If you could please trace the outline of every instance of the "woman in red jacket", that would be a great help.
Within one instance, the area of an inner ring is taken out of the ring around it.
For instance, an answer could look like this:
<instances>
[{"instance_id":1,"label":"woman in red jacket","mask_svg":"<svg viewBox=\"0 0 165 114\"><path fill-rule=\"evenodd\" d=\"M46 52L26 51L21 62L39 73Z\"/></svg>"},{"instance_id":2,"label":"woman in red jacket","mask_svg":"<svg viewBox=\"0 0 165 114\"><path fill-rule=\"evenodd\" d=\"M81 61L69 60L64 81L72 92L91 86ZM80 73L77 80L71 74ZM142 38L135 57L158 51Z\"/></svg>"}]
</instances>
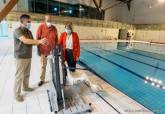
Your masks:
<instances>
[{"instance_id":1,"label":"woman in red jacket","mask_svg":"<svg viewBox=\"0 0 165 114\"><path fill-rule=\"evenodd\" d=\"M79 59L80 55L80 46L78 34L75 32L73 32L72 25L71 21L70 23L69 21L65 26L65 32L62 33L59 40L59 44L62 45L64 56L64 60L68 62L67 63L70 69L70 71L74 72L76 67L76 61Z\"/></svg>"}]
</instances>

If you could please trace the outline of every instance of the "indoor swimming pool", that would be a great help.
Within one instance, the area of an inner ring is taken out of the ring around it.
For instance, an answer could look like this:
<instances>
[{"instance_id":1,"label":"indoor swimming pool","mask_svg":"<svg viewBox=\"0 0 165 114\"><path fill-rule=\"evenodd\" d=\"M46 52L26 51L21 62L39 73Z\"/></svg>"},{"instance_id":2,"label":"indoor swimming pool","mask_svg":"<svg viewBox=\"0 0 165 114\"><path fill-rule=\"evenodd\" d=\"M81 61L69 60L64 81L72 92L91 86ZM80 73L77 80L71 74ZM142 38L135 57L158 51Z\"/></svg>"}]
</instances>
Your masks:
<instances>
[{"instance_id":1,"label":"indoor swimming pool","mask_svg":"<svg viewBox=\"0 0 165 114\"><path fill-rule=\"evenodd\" d=\"M128 43L105 43L107 44L99 43L82 43L81 48L81 56L80 61L83 63L103 79L116 88L121 91L125 94L130 97L144 106L157 114L165 114L165 90L162 90L165 85L165 55L157 54L136 49L131 48L131 46L124 46L128 44L131 45ZM159 86L155 87L157 86L152 83L146 83L146 77L148 77L152 79L153 80L161 80L160 84L160 86ZM160 89L161 85L162 88Z\"/></svg>"}]
</instances>

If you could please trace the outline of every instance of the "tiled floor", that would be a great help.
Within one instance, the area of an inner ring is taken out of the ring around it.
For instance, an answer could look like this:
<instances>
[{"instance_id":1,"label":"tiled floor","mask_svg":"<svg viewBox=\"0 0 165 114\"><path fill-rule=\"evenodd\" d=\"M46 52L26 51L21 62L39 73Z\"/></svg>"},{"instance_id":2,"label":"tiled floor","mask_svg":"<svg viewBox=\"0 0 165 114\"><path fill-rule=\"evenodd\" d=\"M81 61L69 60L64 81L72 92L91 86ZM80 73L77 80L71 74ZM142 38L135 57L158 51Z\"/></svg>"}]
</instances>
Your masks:
<instances>
[{"instance_id":1,"label":"tiled floor","mask_svg":"<svg viewBox=\"0 0 165 114\"><path fill-rule=\"evenodd\" d=\"M37 84L39 80L39 57L37 56L35 50L33 54L31 76L30 81L30 85L35 88L35 91L31 93L22 93L25 97L25 102L21 103L16 102L13 98L13 92L14 72L15 70L13 54L13 43L10 39L5 41L1 41L0 44L0 114L51 114L46 90L49 89L50 81L49 72L47 72L47 79L48 83L46 83L43 87L37 88ZM99 94L89 92L87 86L86 88L84 84L81 89L81 90L85 90L84 91L82 95L83 99L87 102L91 102L94 110L91 112L94 114L120 114L118 113L125 114L151 114L151 112L122 93L93 74L88 71L80 71L86 73L90 81L94 84L99 85L102 89L103 87L103 91L99 92L97 93ZM49 71L49 66L48 69Z\"/></svg>"}]
</instances>

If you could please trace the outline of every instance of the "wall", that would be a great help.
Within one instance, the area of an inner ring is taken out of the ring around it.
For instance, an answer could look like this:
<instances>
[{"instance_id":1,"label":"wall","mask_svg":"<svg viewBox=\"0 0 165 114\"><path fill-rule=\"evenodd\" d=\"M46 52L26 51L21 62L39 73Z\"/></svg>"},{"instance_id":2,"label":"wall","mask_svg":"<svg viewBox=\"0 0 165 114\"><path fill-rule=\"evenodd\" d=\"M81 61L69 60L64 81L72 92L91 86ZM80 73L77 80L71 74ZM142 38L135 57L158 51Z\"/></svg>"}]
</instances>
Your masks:
<instances>
[{"instance_id":1,"label":"wall","mask_svg":"<svg viewBox=\"0 0 165 114\"><path fill-rule=\"evenodd\" d=\"M149 41L153 40L160 41L164 41L165 43L165 24L156 24L142 25L141 24L139 25L140 24L136 25L136 30L135 39L138 40Z\"/></svg>"},{"instance_id":2,"label":"wall","mask_svg":"<svg viewBox=\"0 0 165 114\"><path fill-rule=\"evenodd\" d=\"M165 30L136 30L135 39L135 40L148 41L154 40L155 41L165 41Z\"/></svg>"},{"instance_id":3,"label":"wall","mask_svg":"<svg viewBox=\"0 0 165 114\"><path fill-rule=\"evenodd\" d=\"M122 14L125 16L122 16L121 21L124 22L125 22L133 24L160 24L165 23L165 2L157 2L160 0L133 0L131 6L132 4L131 11L125 10L125 7L122 8Z\"/></svg>"},{"instance_id":4,"label":"wall","mask_svg":"<svg viewBox=\"0 0 165 114\"><path fill-rule=\"evenodd\" d=\"M28 12L29 11L28 8L29 10L28 5L28 0L19 0L17 4L18 5L16 5L14 10L17 11L21 11Z\"/></svg>"},{"instance_id":5,"label":"wall","mask_svg":"<svg viewBox=\"0 0 165 114\"><path fill-rule=\"evenodd\" d=\"M122 9L122 5L123 5L125 4L121 4L119 5L118 5L112 8L105 11L105 20L121 21L121 16L122 12L121 14ZM106 0L106 2L103 8L106 8L115 4L118 3L116 0Z\"/></svg>"},{"instance_id":6,"label":"wall","mask_svg":"<svg viewBox=\"0 0 165 114\"><path fill-rule=\"evenodd\" d=\"M106 11L105 18L105 20L110 20L122 22L132 24L161 24L165 23L165 2L157 2L160 0L133 0L131 4L131 10L129 11L126 4L123 3L112 8ZM104 0L105 3L104 7L106 6L110 6L115 3L116 3L116 0Z\"/></svg>"},{"instance_id":7,"label":"wall","mask_svg":"<svg viewBox=\"0 0 165 114\"><path fill-rule=\"evenodd\" d=\"M119 29L128 29L129 31L134 33L135 31L135 27L132 25L128 25L130 24L116 22L110 21L105 21L89 19L84 19L68 17L56 16L52 16L52 19L54 23L55 23L58 28L59 32L63 31L64 30L64 26L65 22L71 20L74 26L74 30L79 34L81 39L96 40L103 40L118 39L118 35ZM44 21L44 16L46 15L42 14L32 13L28 13L31 17L34 24L32 28L36 28L32 31L36 31L37 23ZM6 19L7 21L12 22L19 22L19 18L22 13L25 13L23 12L11 12L7 15ZM12 29L12 24L13 23L9 24Z\"/></svg>"},{"instance_id":8,"label":"wall","mask_svg":"<svg viewBox=\"0 0 165 114\"><path fill-rule=\"evenodd\" d=\"M120 30L116 29L104 28L96 27L80 26L75 25L73 29L74 29L75 32L77 32L81 40L88 40L86 39L91 40L106 40L116 38L118 37L118 31ZM11 31L9 35L10 38L12 38L12 34L14 30L14 29L18 27L20 23L15 21L8 21L9 26L9 30L7 31ZM33 33L33 35L36 36L35 34L36 34L37 27L39 26L39 23L35 22L33 23L32 24L31 30ZM60 35L65 29L64 30L64 25L62 24L55 24L56 28L57 27L59 33L59 37Z\"/></svg>"},{"instance_id":9,"label":"wall","mask_svg":"<svg viewBox=\"0 0 165 114\"><path fill-rule=\"evenodd\" d=\"M125 11L127 10L122 10L126 12L122 14L124 14L128 16L122 16L122 21L125 22L133 24L136 26L136 31L135 38L136 40L149 41L153 40L160 41L165 41L165 6L165 2L160 3L158 0L133 0L132 5L131 11L129 12Z\"/></svg>"}]
</instances>

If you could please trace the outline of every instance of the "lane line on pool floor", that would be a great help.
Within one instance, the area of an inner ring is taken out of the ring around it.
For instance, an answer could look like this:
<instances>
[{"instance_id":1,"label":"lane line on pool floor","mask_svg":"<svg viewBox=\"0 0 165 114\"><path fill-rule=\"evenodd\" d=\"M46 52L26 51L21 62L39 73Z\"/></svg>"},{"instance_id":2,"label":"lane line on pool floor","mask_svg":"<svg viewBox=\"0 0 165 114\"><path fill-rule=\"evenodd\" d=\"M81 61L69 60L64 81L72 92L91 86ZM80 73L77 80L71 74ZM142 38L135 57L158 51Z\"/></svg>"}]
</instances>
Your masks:
<instances>
[{"instance_id":1,"label":"lane line on pool floor","mask_svg":"<svg viewBox=\"0 0 165 114\"><path fill-rule=\"evenodd\" d=\"M160 67L156 66L143 62L139 60L138 60L125 56L118 53L113 52L109 50L101 49L103 48L97 48L107 52L112 53L114 54L122 57L125 58L138 62L152 67L160 70L165 71L165 69Z\"/></svg>"},{"instance_id":2,"label":"lane line on pool floor","mask_svg":"<svg viewBox=\"0 0 165 114\"><path fill-rule=\"evenodd\" d=\"M94 73L96 75L101 78L103 80L111 85L114 85L111 82L109 82L101 76L100 74L97 73L95 70L93 70L90 66L83 62L82 60L79 61L82 65L89 69L90 72ZM152 112L152 109L149 108L149 107L147 107L142 104L138 102L139 104L141 104L141 105ZM137 102L135 99L122 92L125 95L131 98L135 101ZM82 49L86 51L85 49ZM103 57L101 57L102 58L104 59ZM105 61L107 61L106 59ZM88 52L88 49L87 52ZM97 54L96 54L97 57ZM91 53L92 54L92 52ZM119 90L119 91L121 91ZM90 52L89 53L90 53ZM94 54L95 55L95 54ZM99 55L98 56L99 56ZM100 58L100 57L99 57ZM130 72L131 73L131 72ZM140 78L140 77L139 77Z\"/></svg>"},{"instance_id":3,"label":"lane line on pool floor","mask_svg":"<svg viewBox=\"0 0 165 114\"><path fill-rule=\"evenodd\" d=\"M127 68L112 61L97 54L83 48L80 49L82 49L89 53L90 53L100 58L101 58L106 61L115 65L115 66L119 66L118 67L123 69L133 74L137 77L143 80L146 80L144 79L146 78L141 75Z\"/></svg>"},{"instance_id":4,"label":"lane line on pool floor","mask_svg":"<svg viewBox=\"0 0 165 114\"><path fill-rule=\"evenodd\" d=\"M163 59L158 58L154 57L153 57L139 53L134 52L121 49L117 49L125 52L132 53L138 55L144 56L150 58L155 59L160 61L165 62L165 60ZM144 52L144 51L143 50L143 52Z\"/></svg>"}]
</instances>

